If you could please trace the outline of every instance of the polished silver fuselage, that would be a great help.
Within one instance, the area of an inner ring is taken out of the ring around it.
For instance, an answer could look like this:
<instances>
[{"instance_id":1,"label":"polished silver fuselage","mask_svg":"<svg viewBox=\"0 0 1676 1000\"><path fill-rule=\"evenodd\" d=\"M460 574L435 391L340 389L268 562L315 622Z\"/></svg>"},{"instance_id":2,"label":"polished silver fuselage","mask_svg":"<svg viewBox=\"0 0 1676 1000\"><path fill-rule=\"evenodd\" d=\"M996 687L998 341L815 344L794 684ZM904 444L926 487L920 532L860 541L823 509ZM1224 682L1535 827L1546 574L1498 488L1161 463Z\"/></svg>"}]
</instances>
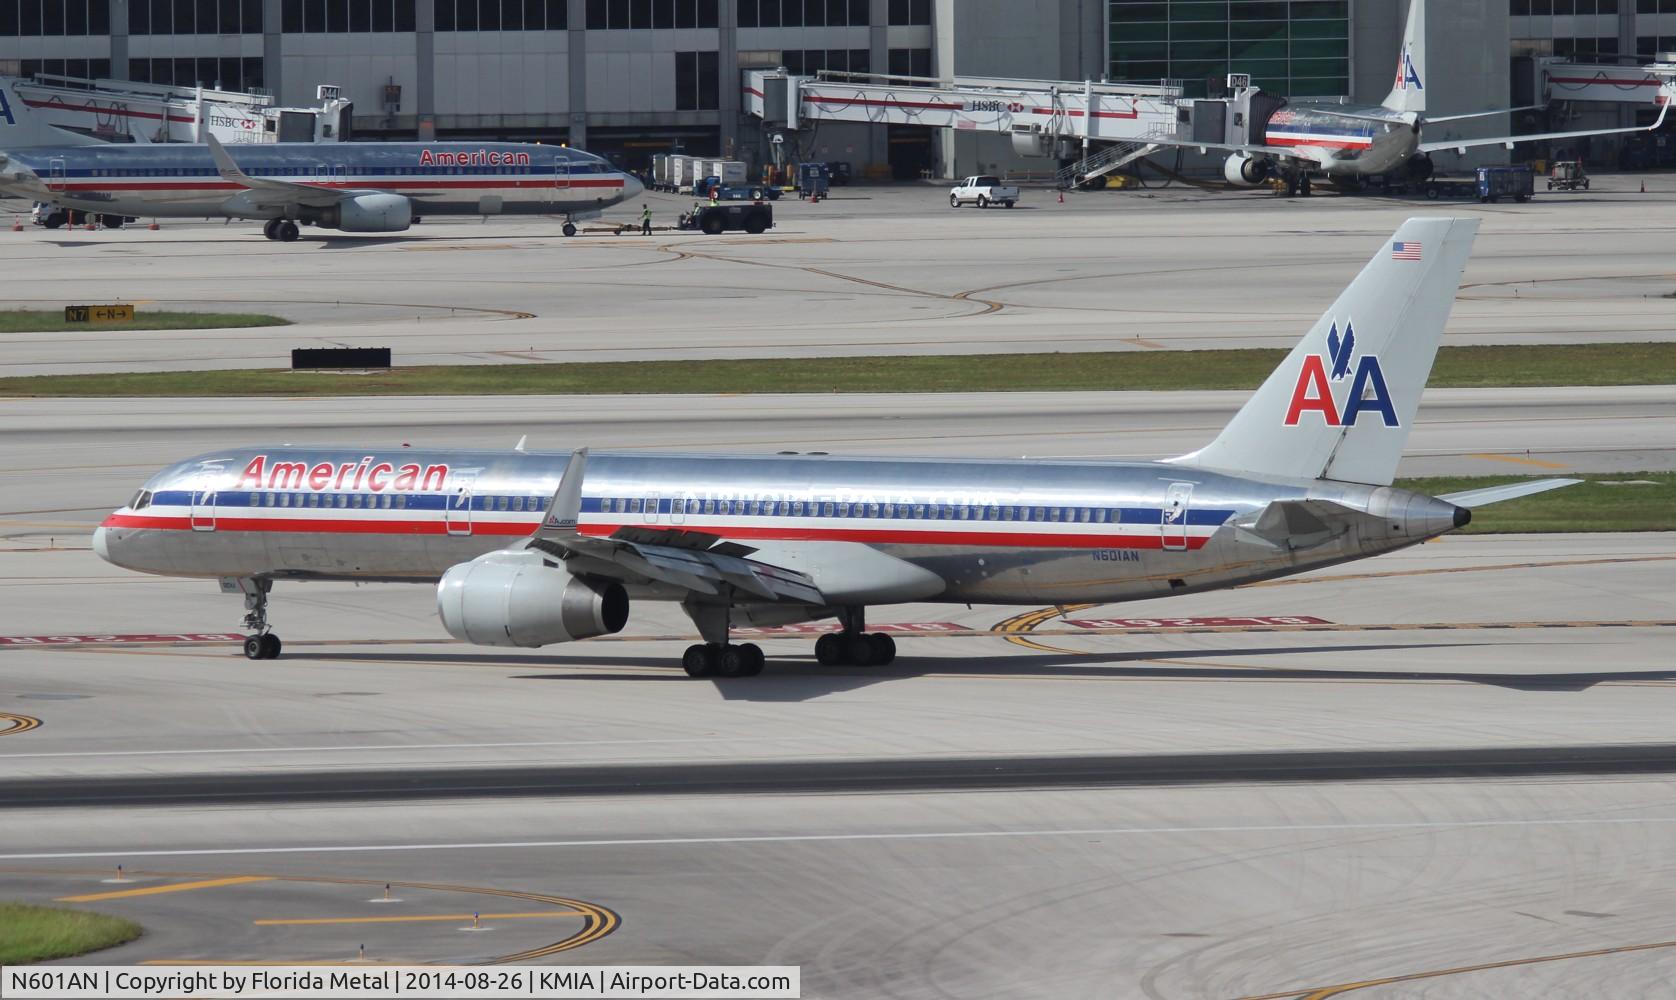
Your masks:
<instances>
[{"instance_id":1,"label":"polished silver fuselage","mask_svg":"<svg viewBox=\"0 0 1676 1000\"><path fill-rule=\"evenodd\" d=\"M763 559L813 541L864 545L930 571L946 584L933 601L1000 603L1114 602L1230 586L1397 549L1448 530L1449 504L1388 487L1254 480L1165 463L1067 462L595 453L586 468L580 524L584 534L609 535L625 527L704 533L757 549ZM274 447L217 451L166 469L102 525L94 545L109 561L137 570L176 576L433 582L454 565L518 542L535 532L557 487L569 455L487 451L343 450ZM1384 519L1382 528L1355 527L1299 550L1262 542L1240 527L1274 500L1325 499ZM638 597L679 599L652 586Z\"/></svg>"}]
</instances>

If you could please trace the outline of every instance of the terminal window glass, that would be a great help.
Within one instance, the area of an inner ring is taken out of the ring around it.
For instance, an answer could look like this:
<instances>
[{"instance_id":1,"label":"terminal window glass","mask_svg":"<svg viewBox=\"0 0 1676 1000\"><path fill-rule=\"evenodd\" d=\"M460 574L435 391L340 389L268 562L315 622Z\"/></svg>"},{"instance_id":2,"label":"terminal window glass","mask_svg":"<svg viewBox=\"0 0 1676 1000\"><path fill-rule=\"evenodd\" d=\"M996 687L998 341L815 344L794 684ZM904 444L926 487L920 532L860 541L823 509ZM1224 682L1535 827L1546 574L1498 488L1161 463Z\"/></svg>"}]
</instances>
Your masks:
<instances>
[{"instance_id":1,"label":"terminal window glass","mask_svg":"<svg viewBox=\"0 0 1676 1000\"><path fill-rule=\"evenodd\" d=\"M80 36L109 34L109 0L8 0L0 4L0 37L33 36Z\"/></svg>"},{"instance_id":2,"label":"terminal window glass","mask_svg":"<svg viewBox=\"0 0 1676 1000\"><path fill-rule=\"evenodd\" d=\"M410 32L415 30L415 5L420 0L281 0L281 31L287 33L341 33ZM243 30L248 33L261 33L261 0L238 0L244 7ZM445 0L437 0L439 8Z\"/></svg>"},{"instance_id":3,"label":"terminal window glass","mask_svg":"<svg viewBox=\"0 0 1676 1000\"><path fill-rule=\"evenodd\" d=\"M591 30L641 30L657 28L715 28L719 22L719 0L586 0L586 29Z\"/></svg>"},{"instance_id":4,"label":"terminal window glass","mask_svg":"<svg viewBox=\"0 0 1676 1000\"><path fill-rule=\"evenodd\" d=\"M888 72L893 76L931 77L931 50L927 48L897 49L888 49Z\"/></svg>"},{"instance_id":5,"label":"terminal window glass","mask_svg":"<svg viewBox=\"0 0 1676 1000\"><path fill-rule=\"evenodd\" d=\"M719 57L716 51L700 52L674 52L676 110L717 110L719 106Z\"/></svg>"},{"instance_id":6,"label":"terminal window glass","mask_svg":"<svg viewBox=\"0 0 1676 1000\"><path fill-rule=\"evenodd\" d=\"M1277 96L1305 97L1346 95L1349 88L1349 0L1108 0L1110 36L1109 69L1112 79L1145 84L1163 79L1179 80L1188 96L1201 97L1221 87L1228 72L1249 72L1258 86Z\"/></svg>"},{"instance_id":7,"label":"terminal window glass","mask_svg":"<svg viewBox=\"0 0 1676 1000\"><path fill-rule=\"evenodd\" d=\"M825 26L868 26L868 0L738 0L737 22L739 27L776 27L784 25Z\"/></svg>"},{"instance_id":8,"label":"terminal window glass","mask_svg":"<svg viewBox=\"0 0 1676 1000\"><path fill-rule=\"evenodd\" d=\"M888 8L888 23L892 25L931 25L931 0L890 0Z\"/></svg>"}]
</instances>

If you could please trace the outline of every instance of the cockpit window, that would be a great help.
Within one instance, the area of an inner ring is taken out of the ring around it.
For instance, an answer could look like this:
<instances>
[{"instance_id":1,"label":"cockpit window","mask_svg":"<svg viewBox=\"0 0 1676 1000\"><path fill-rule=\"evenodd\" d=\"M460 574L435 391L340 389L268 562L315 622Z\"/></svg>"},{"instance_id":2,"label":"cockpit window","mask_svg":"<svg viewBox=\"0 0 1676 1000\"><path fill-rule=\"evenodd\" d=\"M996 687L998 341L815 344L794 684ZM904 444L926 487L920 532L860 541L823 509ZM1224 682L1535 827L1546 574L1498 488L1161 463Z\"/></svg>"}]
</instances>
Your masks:
<instances>
[{"instance_id":1,"label":"cockpit window","mask_svg":"<svg viewBox=\"0 0 1676 1000\"><path fill-rule=\"evenodd\" d=\"M142 489L135 494L129 504L129 508L136 511L145 509L150 506L152 495L151 491Z\"/></svg>"}]
</instances>

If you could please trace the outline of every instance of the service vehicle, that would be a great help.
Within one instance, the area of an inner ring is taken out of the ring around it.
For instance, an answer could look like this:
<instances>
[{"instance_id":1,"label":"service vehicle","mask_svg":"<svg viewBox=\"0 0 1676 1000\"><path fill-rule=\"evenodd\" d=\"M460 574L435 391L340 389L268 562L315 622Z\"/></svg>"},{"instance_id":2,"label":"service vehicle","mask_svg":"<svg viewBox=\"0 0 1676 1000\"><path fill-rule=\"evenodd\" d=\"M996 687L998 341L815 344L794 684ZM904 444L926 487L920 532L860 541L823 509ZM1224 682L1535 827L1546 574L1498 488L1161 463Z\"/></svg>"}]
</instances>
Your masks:
<instances>
[{"instance_id":1,"label":"service vehicle","mask_svg":"<svg viewBox=\"0 0 1676 1000\"><path fill-rule=\"evenodd\" d=\"M1483 203L1495 203L1506 197L1521 202L1529 201L1534 194L1534 174L1528 165L1512 166L1486 166L1477 168L1474 175L1466 177L1433 177L1426 181L1422 189L1427 199L1454 198L1475 198Z\"/></svg>"},{"instance_id":2,"label":"service vehicle","mask_svg":"<svg viewBox=\"0 0 1676 1000\"><path fill-rule=\"evenodd\" d=\"M974 204L979 208L986 208L997 203L1011 209L1019 198L1020 194L1018 187L1003 184L999 178L991 175L976 175L966 178L950 192L950 204L952 208L958 208L965 204Z\"/></svg>"},{"instance_id":3,"label":"service vehicle","mask_svg":"<svg viewBox=\"0 0 1676 1000\"><path fill-rule=\"evenodd\" d=\"M850 184L853 177L853 171L852 164L848 161L828 161L827 165L831 184L835 186L846 186Z\"/></svg>"},{"instance_id":4,"label":"service vehicle","mask_svg":"<svg viewBox=\"0 0 1676 1000\"><path fill-rule=\"evenodd\" d=\"M798 164L797 172L797 188L800 199L815 196L823 198L827 196L831 182L829 166L823 162L806 162Z\"/></svg>"},{"instance_id":5,"label":"service vehicle","mask_svg":"<svg viewBox=\"0 0 1676 1000\"><path fill-rule=\"evenodd\" d=\"M765 203L732 201L710 206L701 206L681 217L679 227L683 229L698 230L710 235L715 235L728 231L743 231L750 234L761 234L773 226L772 206Z\"/></svg>"},{"instance_id":6,"label":"service vehicle","mask_svg":"<svg viewBox=\"0 0 1676 1000\"><path fill-rule=\"evenodd\" d=\"M1563 190L1567 191L1588 190L1591 182L1581 161L1558 161L1552 164L1547 182L1548 190Z\"/></svg>"},{"instance_id":7,"label":"service vehicle","mask_svg":"<svg viewBox=\"0 0 1676 1000\"><path fill-rule=\"evenodd\" d=\"M774 188L762 185L752 185L748 186L724 186L719 188L716 193L717 201L744 201L757 202L778 200L781 192Z\"/></svg>"}]
</instances>

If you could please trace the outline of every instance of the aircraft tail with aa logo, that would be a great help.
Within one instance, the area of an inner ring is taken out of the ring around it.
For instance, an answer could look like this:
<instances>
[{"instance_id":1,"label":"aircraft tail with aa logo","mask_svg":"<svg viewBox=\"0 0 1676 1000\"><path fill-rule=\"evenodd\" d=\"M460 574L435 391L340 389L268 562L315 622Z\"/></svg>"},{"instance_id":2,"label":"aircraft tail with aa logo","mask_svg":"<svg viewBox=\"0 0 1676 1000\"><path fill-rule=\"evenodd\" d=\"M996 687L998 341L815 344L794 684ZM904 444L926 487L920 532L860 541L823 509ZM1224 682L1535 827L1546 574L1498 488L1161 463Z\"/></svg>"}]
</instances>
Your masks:
<instances>
[{"instance_id":1,"label":"aircraft tail with aa logo","mask_svg":"<svg viewBox=\"0 0 1676 1000\"><path fill-rule=\"evenodd\" d=\"M1210 445L1173 463L1247 475L1297 480L1323 479L1384 486L1392 482L1480 223L1475 219L1413 218L1402 225Z\"/></svg>"}]
</instances>

